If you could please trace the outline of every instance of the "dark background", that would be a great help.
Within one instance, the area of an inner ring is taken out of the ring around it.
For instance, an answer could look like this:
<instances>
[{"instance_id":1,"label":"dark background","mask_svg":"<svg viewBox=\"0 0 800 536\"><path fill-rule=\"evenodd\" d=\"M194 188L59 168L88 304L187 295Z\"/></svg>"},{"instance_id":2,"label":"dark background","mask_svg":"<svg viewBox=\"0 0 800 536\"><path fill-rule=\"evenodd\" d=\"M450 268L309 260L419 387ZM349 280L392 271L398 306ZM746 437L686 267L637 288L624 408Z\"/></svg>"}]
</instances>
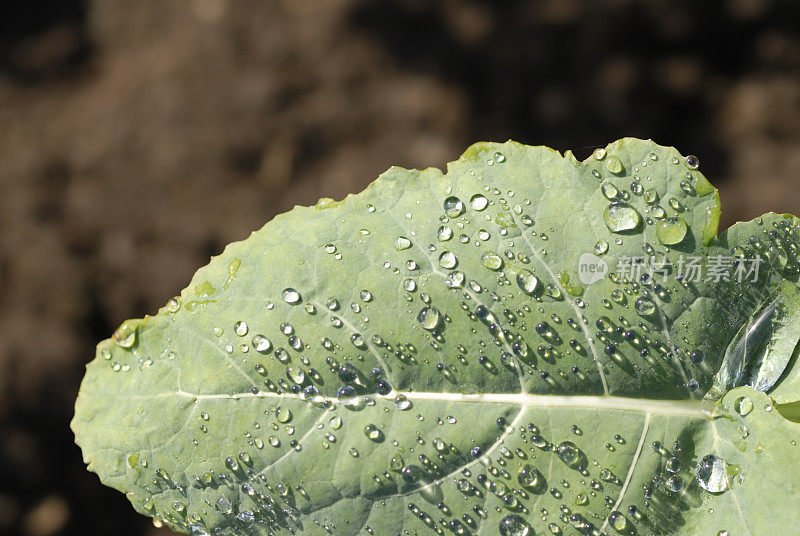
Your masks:
<instances>
[{"instance_id":1,"label":"dark background","mask_svg":"<svg viewBox=\"0 0 800 536\"><path fill-rule=\"evenodd\" d=\"M93 346L126 318L152 313L186 284L195 270L230 241L241 239L282 210L361 190L391 164L422 168L456 159L471 141L509 139L573 150L580 157L624 135L651 138L700 157L702 170L722 192L723 226L770 210L800 213L800 2L793 0L660 1L610 0L487 1L359 0L116 0L1 0L0 5L0 532L30 536L113 534L117 536L169 533L135 514L123 495L104 487L84 467L68 426L84 365L93 355Z\"/></svg>"}]
</instances>

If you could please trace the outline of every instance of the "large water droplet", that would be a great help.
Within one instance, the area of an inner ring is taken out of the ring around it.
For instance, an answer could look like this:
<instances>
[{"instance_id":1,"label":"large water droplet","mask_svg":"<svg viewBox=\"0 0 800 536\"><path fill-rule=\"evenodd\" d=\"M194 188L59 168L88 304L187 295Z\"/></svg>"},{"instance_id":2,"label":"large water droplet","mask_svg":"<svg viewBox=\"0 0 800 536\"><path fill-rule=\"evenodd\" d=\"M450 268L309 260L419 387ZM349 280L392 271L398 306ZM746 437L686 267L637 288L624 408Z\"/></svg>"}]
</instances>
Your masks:
<instances>
[{"instance_id":1,"label":"large water droplet","mask_svg":"<svg viewBox=\"0 0 800 536\"><path fill-rule=\"evenodd\" d=\"M237 321L234 325L234 331L237 336L244 336L248 334L249 328L245 321Z\"/></svg>"},{"instance_id":2,"label":"large water droplet","mask_svg":"<svg viewBox=\"0 0 800 536\"><path fill-rule=\"evenodd\" d=\"M137 336L137 328L132 322L125 322L114 332L113 337L115 343L122 348L132 348L136 342Z\"/></svg>"},{"instance_id":3,"label":"large water droplet","mask_svg":"<svg viewBox=\"0 0 800 536\"><path fill-rule=\"evenodd\" d=\"M656 311L656 307L654 302L650 298L646 297L641 297L636 299L635 304L635 309L640 315L644 316L648 316L652 314Z\"/></svg>"},{"instance_id":4,"label":"large water droplet","mask_svg":"<svg viewBox=\"0 0 800 536\"><path fill-rule=\"evenodd\" d=\"M444 251L439 257L439 265L446 269L452 269L456 267L458 263L457 258L455 254L449 251Z\"/></svg>"},{"instance_id":5,"label":"large water droplet","mask_svg":"<svg viewBox=\"0 0 800 536\"><path fill-rule=\"evenodd\" d=\"M480 194L475 194L477 195L473 195L470 201L472 208L477 211L482 211L487 207L488 203L487 198Z\"/></svg>"},{"instance_id":6,"label":"large water droplet","mask_svg":"<svg viewBox=\"0 0 800 536\"><path fill-rule=\"evenodd\" d=\"M741 397L736 400L734 404L734 408L739 415L744 416L748 415L754 408L754 405L751 399L747 397Z\"/></svg>"},{"instance_id":7,"label":"large water droplet","mask_svg":"<svg viewBox=\"0 0 800 536\"><path fill-rule=\"evenodd\" d=\"M707 491L714 493L719 493L723 492L728 488L728 484L726 474L726 463L719 457L713 454L708 454L702 458L697 467L696 472L696 478L699 485Z\"/></svg>"},{"instance_id":8,"label":"large water droplet","mask_svg":"<svg viewBox=\"0 0 800 536\"><path fill-rule=\"evenodd\" d=\"M619 195L619 191L616 186L610 183L604 183L601 187L601 191L606 199L611 200L615 199Z\"/></svg>"},{"instance_id":9,"label":"large water droplet","mask_svg":"<svg viewBox=\"0 0 800 536\"><path fill-rule=\"evenodd\" d=\"M396 396L394 400L394 403L397 408L402 411L406 411L412 407L412 403L406 396L401 394Z\"/></svg>"},{"instance_id":10,"label":"large water droplet","mask_svg":"<svg viewBox=\"0 0 800 536\"><path fill-rule=\"evenodd\" d=\"M574 469L580 470L586 468L586 457L575 444L569 441L565 441L556 446L556 453L561 460L568 466Z\"/></svg>"},{"instance_id":11,"label":"large water droplet","mask_svg":"<svg viewBox=\"0 0 800 536\"><path fill-rule=\"evenodd\" d=\"M260 334L253 336L252 345L254 349L258 352L263 353L268 353L272 347L271 341L264 336Z\"/></svg>"},{"instance_id":12,"label":"large water droplet","mask_svg":"<svg viewBox=\"0 0 800 536\"><path fill-rule=\"evenodd\" d=\"M231 501L225 496L221 496L217 501L215 506L217 510L224 514L231 515L234 511L234 507Z\"/></svg>"},{"instance_id":13,"label":"large water droplet","mask_svg":"<svg viewBox=\"0 0 800 536\"><path fill-rule=\"evenodd\" d=\"M605 161L606 169L610 172L614 174L618 174L622 172L624 168L619 158L611 154Z\"/></svg>"},{"instance_id":14,"label":"large water droplet","mask_svg":"<svg viewBox=\"0 0 800 536\"><path fill-rule=\"evenodd\" d=\"M410 248L412 244L410 240L404 236L398 236L395 241L394 246L397 251L404 250Z\"/></svg>"},{"instance_id":15,"label":"large water droplet","mask_svg":"<svg viewBox=\"0 0 800 536\"><path fill-rule=\"evenodd\" d=\"M339 401L346 407L350 409L358 407L360 401L356 390L353 386L349 385L341 385L337 390L336 396Z\"/></svg>"},{"instance_id":16,"label":"large water droplet","mask_svg":"<svg viewBox=\"0 0 800 536\"><path fill-rule=\"evenodd\" d=\"M450 274L446 277L444 281L445 285L451 288L462 288L465 280L465 274L459 271L455 271Z\"/></svg>"},{"instance_id":17,"label":"large water droplet","mask_svg":"<svg viewBox=\"0 0 800 536\"><path fill-rule=\"evenodd\" d=\"M604 216L604 222L610 231L617 233L634 230L638 228L641 222L641 217L637 210L627 203L621 202L612 203L605 209Z\"/></svg>"},{"instance_id":18,"label":"large water droplet","mask_svg":"<svg viewBox=\"0 0 800 536\"><path fill-rule=\"evenodd\" d=\"M688 228L684 220L679 217L669 217L657 223L656 230L656 235L659 241L665 245L673 245L678 244L683 241L687 233Z\"/></svg>"},{"instance_id":19,"label":"large water droplet","mask_svg":"<svg viewBox=\"0 0 800 536\"><path fill-rule=\"evenodd\" d=\"M368 424L364 429L364 433L370 440L378 442L382 440L383 436L382 431L373 424Z\"/></svg>"},{"instance_id":20,"label":"large water droplet","mask_svg":"<svg viewBox=\"0 0 800 536\"><path fill-rule=\"evenodd\" d=\"M609 525L621 534L628 534L630 530L630 526L627 519L621 512L617 511L613 511L609 516Z\"/></svg>"},{"instance_id":21,"label":"large water droplet","mask_svg":"<svg viewBox=\"0 0 800 536\"><path fill-rule=\"evenodd\" d=\"M544 478L538 470L529 464L525 464L520 470L518 476L518 483L524 488L535 493L540 493L544 490L545 484Z\"/></svg>"},{"instance_id":22,"label":"large water droplet","mask_svg":"<svg viewBox=\"0 0 800 536\"><path fill-rule=\"evenodd\" d=\"M450 196L444 200L443 206L445 214L450 218L454 218L459 216L465 212L465 207L463 202L458 198L454 196Z\"/></svg>"},{"instance_id":23,"label":"large water droplet","mask_svg":"<svg viewBox=\"0 0 800 536\"><path fill-rule=\"evenodd\" d=\"M286 303L293 305L299 304L302 300L300 293L296 290L292 288L286 288L283 292L283 298Z\"/></svg>"},{"instance_id":24,"label":"large water droplet","mask_svg":"<svg viewBox=\"0 0 800 536\"><path fill-rule=\"evenodd\" d=\"M291 366L286 369L286 374L289 379L298 384L302 384L305 380L306 376L304 370L298 367L293 367Z\"/></svg>"},{"instance_id":25,"label":"large water droplet","mask_svg":"<svg viewBox=\"0 0 800 536\"><path fill-rule=\"evenodd\" d=\"M539 280L532 272L526 269L523 269L518 273L516 278L519 288L528 295L533 295L536 291L539 285Z\"/></svg>"},{"instance_id":26,"label":"large water droplet","mask_svg":"<svg viewBox=\"0 0 800 536\"><path fill-rule=\"evenodd\" d=\"M281 423L287 423L292 419L292 414L290 410L282 406L278 406L275 413L277 421Z\"/></svg>"},{"instance_id":27,"label":"large water droplet","mask_svg":"<svg viewBox=\"0 0 800 536\"><path fill-rule=\"evenodd\" d=\"M677 493L683 490L685 486L683 479L677 475L673 475L667 479L665 483L665 486L669 491Z\"/></svg>"},{"instance_id":28,"label":"large water droplet","mask_svg":"<svg viewBox=\"0 0 800 536\"><path fill-rule=\"evenodd\" d=\"M423 329L430 331L435 331L439 326L441 322L441 315L437 309L430 306L425 306L419 313L417 319Z\"/></svg>"},{"instance_id":29,"label":"large water droplet","mask_svg":"<svg viewBox=\"0 0 800 536\"><path fill-rule=\"evenodd\" d=\"M609 248L609 243L605 240L602 239L597 241L594 248L594 252L598 255L602 255L608 252Z\"/></svg>"},{"instance_id":30,"label":"large water droplet","mask_svg":"<svg viewBox=\"0 0 800 536\"><path fill-rule=\"evenodd\" d=\"M529 524L520 516L516 514L508 514L499 522L499 532L501 536L533 536L533 532Z\"/></svg>"},{"instance_id":31,"label":"large water droplet","mask_svg":"<svg viewBox=\"0 0 800 536\"><path fill-rule=\"evenodd\" d=\"M496 271L503 267L503 260L500 256L495 253L487 252L482 255L481 260L482 264L487 268L491 270Z\"/></svg>"}]
</instances>

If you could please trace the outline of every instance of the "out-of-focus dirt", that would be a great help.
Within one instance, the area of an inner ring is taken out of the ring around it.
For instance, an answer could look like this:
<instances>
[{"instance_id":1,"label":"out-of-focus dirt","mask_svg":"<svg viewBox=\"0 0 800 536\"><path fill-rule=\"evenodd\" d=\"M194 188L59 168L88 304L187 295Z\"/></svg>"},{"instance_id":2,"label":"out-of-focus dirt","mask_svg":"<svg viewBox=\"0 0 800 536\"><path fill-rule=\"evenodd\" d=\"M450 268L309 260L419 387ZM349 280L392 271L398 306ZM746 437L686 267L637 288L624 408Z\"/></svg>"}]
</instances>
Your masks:
<instances>
[{"instance_id":1,"label":"out-of-focus dirt","mask_svg":"<svg viewBox=\"0 0 800 536\"><path fill-rule=\"evenodd\" d=\"M67 426L83 369L96 341L108 336L122 320L152 312L183 287L210 256L292 206L358 191L390 165L421 167L453 161L471 141L509 139L573 150L580 156L621 136L649 137L701 156L701 168L721 190L725 225L771 210L800 213L800 3L774 0L685 1L559 0L528 2L389 0L251 0L133 1L31 0L4 7L0 19L0 466L0 531L33 536L111 533L122 536L156 531L130 508L122 495L102 487L84 468Z\"/></svg>"}]
</instances>

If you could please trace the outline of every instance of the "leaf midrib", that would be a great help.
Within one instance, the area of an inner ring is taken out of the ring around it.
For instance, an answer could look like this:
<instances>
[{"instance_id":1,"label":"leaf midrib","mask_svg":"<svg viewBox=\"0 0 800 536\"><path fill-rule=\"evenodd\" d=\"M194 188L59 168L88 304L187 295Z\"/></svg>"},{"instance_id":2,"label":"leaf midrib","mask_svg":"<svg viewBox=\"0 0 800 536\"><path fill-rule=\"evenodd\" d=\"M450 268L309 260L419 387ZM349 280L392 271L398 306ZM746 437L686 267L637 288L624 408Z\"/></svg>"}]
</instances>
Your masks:
<instances>
[{"instance_id":1,"label":"leaf midrib","mask_svg":"<svg viewBox=\"0 0 800 536\"><path fill-rule=\"evenodd\" d=\"M654 399L623 397L604 395L556 395L509 393L493 393L467 394L440 392L394 391L386 395L368 395L369 398L391 401L402 395L412 402L434 401L453 403L493 404L518 406L523 409L536 408L568 408L594 410L615 410L676 416L707 417L701 409L701 401L694 399ZM132 399L155 399L176 396L200 400L230 400L253 399L298 400L312 405L316 402L337 405L345 405L344 401L334 397L317 396L313 401L305 398L300 394L265 391L254 393L194 393L181 390L148 395L135 395L119 393L102 393L107 396L124 397Z\"/></svg>"}]
</instances>

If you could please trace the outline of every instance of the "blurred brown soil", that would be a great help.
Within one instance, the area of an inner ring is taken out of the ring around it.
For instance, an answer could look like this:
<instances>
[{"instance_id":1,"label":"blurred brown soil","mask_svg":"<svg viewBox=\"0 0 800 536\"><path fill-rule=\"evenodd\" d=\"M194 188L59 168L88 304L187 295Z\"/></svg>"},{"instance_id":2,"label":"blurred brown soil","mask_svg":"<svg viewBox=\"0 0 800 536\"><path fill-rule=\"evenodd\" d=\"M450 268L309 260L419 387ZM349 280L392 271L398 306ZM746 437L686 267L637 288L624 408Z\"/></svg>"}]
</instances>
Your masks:
<instances>
[{"instance_id":1,"label":"blurred brown soil","mask_svg":"<svg viewBox=\"0 0 800 536\"><path fill-rule=\"evenodd\" d=\"M0 15L0 435L0 531L33 536L112 533L120 536L155 532L147 520L135 515L122 495L104 488L85 470L67 425L85 362L93 356L93 346L126 318L153 312L187 283L194 271L230 241L241 239L282 210L361 190L388 166L425 167L455 160L471 141L508 139L574 150L579 157L623 135L650 138L700 156L702 170L721 191L725 225L769 211L800 212L800 2L772 0L658 1L591 1L255 0L133 1L38 0L9 4Z\"/></svg>"}]
</instances>

